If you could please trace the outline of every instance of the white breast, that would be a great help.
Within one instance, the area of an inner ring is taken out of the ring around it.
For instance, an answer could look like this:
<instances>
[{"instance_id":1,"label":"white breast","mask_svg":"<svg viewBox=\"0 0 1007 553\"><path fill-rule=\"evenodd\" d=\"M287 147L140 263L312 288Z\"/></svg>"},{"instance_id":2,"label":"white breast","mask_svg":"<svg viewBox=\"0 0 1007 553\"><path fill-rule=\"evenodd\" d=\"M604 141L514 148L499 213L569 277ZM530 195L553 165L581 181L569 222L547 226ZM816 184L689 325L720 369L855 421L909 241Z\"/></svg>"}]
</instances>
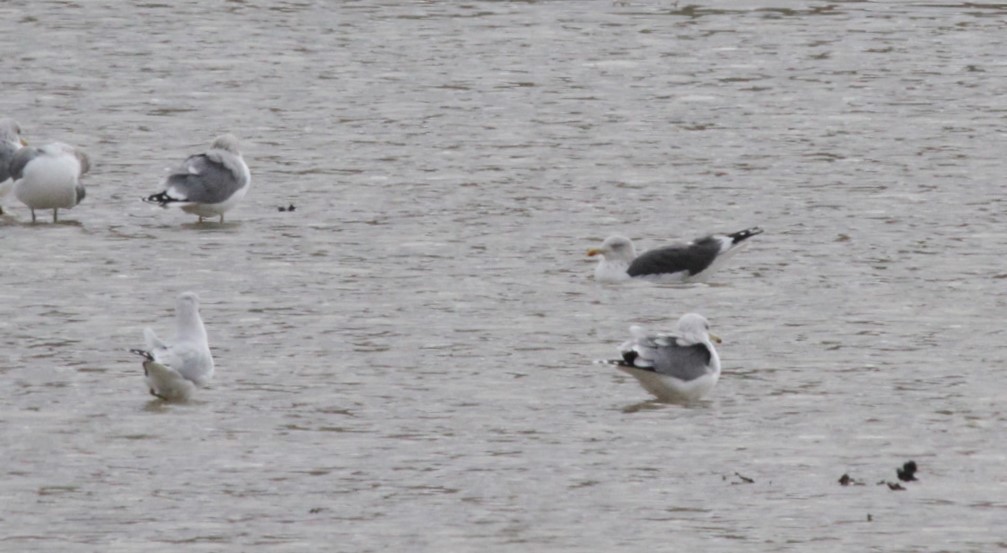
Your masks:
<instances>
[{"instance_id":1,"label":"white breast","mask_svg":"<svg viewBox=\"0 0 1007 553\"><path fill-rule=\"evenodd\" d=\"M608 283L612 283L624 281L630 278L627 272L630 263L618 261L610 261L604 259L600 260L595 269L595 279L600 282Z\"/></svg>"},{"instance_id":2,"label":"white breast","mask_svg":"<svg viewBox=\"0 0 1007 553\"><path fill-rule=\"evenodd\" d=\"M32 209L44 209L71 208L77 205L77 194L76 190L81 168L79 161L72 155L42 155L30 161L25 167L22 178L15 183L14 193L17 198Z\"/></svg>"}]
</instances>

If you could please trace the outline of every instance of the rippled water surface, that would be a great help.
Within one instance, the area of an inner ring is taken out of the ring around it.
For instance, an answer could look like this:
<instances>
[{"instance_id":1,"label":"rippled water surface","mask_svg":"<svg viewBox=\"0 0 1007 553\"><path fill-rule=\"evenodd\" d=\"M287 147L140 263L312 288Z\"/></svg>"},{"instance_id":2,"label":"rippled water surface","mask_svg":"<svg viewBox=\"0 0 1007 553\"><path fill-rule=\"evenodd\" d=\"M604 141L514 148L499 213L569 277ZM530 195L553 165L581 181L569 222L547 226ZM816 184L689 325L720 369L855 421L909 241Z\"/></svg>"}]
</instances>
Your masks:
<instances>
[{"instance_id":1,"label":"rippled water surface","mask_svg":"<svg viewBox=\"0 0 1007 553\"><path fill-rule=\"evenodd\" d=\"M4 114L18 119L31 143L61 140L85 148L93 161L86 200L56 224L31 224L27 209L12 200L0 221L0 461L0 551L990 551L1007 548L1005 255L1004 153L1007 149L1007 6L977 2L605 1L469 2L193 1L134 3L97 1L0 3ZM705 314L722 337L723 378L710 399L696 406L654 405L634 380L593 361L612 356L632 323L667 328L686 310ZM678 238L757 225L767 230L705 286L597 285L585 250L618 231L647 249ZM227 130L241 137L254 188L224 224L195 225L193 216L150 208L137 198L157 191L167 169ZM144 325L169 335L174 297L186 289L200 293L218 374L190 405L163 404L147 395L138 361L126 349L141 346ZM920 464L919 481L895 493L882 484L908 458ZM866 484L840 487L843 472Z\"/></svg>"}]
</instances>

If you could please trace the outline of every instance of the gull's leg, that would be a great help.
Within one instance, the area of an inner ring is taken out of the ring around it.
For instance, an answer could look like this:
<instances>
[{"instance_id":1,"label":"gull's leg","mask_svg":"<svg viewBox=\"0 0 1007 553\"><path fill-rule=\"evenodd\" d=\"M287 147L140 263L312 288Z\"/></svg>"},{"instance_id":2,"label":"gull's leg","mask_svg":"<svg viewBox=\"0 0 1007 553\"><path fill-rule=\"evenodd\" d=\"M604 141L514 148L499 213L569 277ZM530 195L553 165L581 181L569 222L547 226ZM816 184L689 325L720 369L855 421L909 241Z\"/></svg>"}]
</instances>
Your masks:
<instances>
[{"instance_id":1,"label":"gull's leg","mask_svg":"<svg viewBox=\"0 0 1007 553\"><path fill-rule=\"evenodd\" d=\"M58 209L54 208L53 211L53 223L57 223L58 221L57 212L58 214Z\"/></svg>"},{"instance_id":2,"label":"gull's leg","mask_svg":"<svg viewBox=\"0 0 1007 553\"><path fill-rule=\"evenodd\" d=\"M30 208L32 217L32 223L35 223L36 221L36 215L33 208Z\"/></svg>"},{"instance_id":3,"label":"gull's leg","mask_svg":"<svg viewBox=\"0 0 1007 553\"><path fill-rule=\"evenodd\" d=\"M221 223L221 225L224 221L224 216L222 212L220 215L219 223Z\"/></svg>"}]
</instances>

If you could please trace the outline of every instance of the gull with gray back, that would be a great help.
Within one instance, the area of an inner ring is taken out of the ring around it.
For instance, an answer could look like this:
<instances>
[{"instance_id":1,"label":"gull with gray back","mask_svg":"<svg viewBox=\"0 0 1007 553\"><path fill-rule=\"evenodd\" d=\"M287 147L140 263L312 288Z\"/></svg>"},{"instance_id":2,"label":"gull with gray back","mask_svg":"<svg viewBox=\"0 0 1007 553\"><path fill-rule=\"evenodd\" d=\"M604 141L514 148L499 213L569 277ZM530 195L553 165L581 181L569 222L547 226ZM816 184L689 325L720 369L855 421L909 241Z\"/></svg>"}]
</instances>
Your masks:
<instances>
[{"instance_id":1,"label":"gull with gray back","mask_svg":"<svg viewBox=\"0 0 1007 553\"><path fill-rule=\"evenodd\" d=\"M637 379L641 386L660 400L668 402L688 402L697 400L707 395L714 387L719 379L721 371L720 358L712 342L720 343L721 339L709 332L709 323L701 314L689 313L679 319L675 333L651 333L639 326L630 327L632 338L620 345L621 359L607 362Z\"/></svg>"},{"instance_id":2,"label":"gull with gray back","mask_svg":"<svg viewBox=\"0 0 1007 553\"><path fill-rule=\"evenodd\" d=\"M0 215L3 214L2 202L8 196L13 189L13 179L10 178L9 166L15 155L26 144L21 135L21 129L18 123L12 119L3 117L0 121Z\"/></svg>"},{"instance_id":3,"label":"gull with gray back","mask_svg":"<svg viewBox=\"0 0 1007 553\"><path fill-rule=\"evenodd\" d=\"M151 395L166 401L184 401L190 399L195 389L208 383L214 375L214 361L209 348L206 330L199 313L199 300L194 292L186 292L179 295L176 301L175 318L176 333L174 339L169 342L160 339L150 327L144 330L146 350L132 349L130 351L144 358L143 366L146 382Z\"/></svg>"},{"instance_id":4,"label":"gull with gray back","mask_svg":"<svg viewBox=\"0 0 1007 553\"><path fill-rule=\"evenodd\" d=\"M238 139L229 133L216 138L207 152L190 156L166 178L164 191L143 198L143 201L165 207L176 206L188 213L198 216L200 222L209 217L218 217L223 224L225 213L233 208L243 199L250 185L250 173L239 150Z\"/></svg>"},{"instance_id":5,"label":"gull with gray back","mask_svg":"<svg viewBox=\"0 0 1007 553\"><path fill-rule=\"evenodd\" d=\"M14 195L31 210L32 222L36 222L35 209L53 209L53 223L58 222L58 208L71 209L80 203L85 197L85 188L79 179L90 170L90 160L84 152L64 143L55 142L37 148L28 146L19 149L14 155L9 165L10 176L14 181Z\"/></svg>"}]
</instances>

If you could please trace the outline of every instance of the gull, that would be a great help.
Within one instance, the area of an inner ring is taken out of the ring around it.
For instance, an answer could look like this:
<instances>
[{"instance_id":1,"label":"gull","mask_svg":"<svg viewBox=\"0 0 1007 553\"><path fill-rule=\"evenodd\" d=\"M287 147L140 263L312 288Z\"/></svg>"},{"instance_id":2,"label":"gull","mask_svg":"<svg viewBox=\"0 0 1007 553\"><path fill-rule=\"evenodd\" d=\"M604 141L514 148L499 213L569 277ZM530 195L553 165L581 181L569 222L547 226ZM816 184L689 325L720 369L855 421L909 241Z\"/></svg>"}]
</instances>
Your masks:
<instances>
[{"instance_id":1,"label":"gull","mask_svg":"<svg viewBox=\"0 0 1007 553\"><path fill-rule=\"evenodd\" d=\"M10 178L9 165L15 155L26 143L20 135L22 131L18 123L12 119L3 117L0 121L0 202L2 202L13 189L13 179ZM2 204L0 206L0 215L3 214Z\"/></svg>"},{"instance_id":2,"label":"gull","mask_svg":"<svg viewBox=\"0 0 1007 553\"><path fill-rule=\"evenodd\" d=\"M174 340L166 342L157 337L152 328L145 328L144 333L147 350L131 349L131 352L144 357L143 367L150 394L167 401L184 401L189 399L197 387L203 386L212 379L214 372L214 363L208 344L206 331L199 313L199 300L194 292L184 292L177 297L175 310L176 332Z\"/></svg>"},{"instance_id":3,"label":"gull","mask_svg":"<svg viewBox=\"0 0 1007 553\"><path fill-rule=\"evenodd\" d=\"M79 179L90 170L90 160L84 152L64 143L55 142L37 148L28 146L18 149L9 165L10 176L14 181L14 195L23 203L31 209L32 223L36 222L35 209L53 209L53 223L58 221L58 208L70 209L79 204L85 197L85 189Z\"/></svg>"},{"instance_id":4,"label":"gull","mask_svg":"<svg viewBox=\"0 0 1007 553\"><path fill-rule=\"evenodd\" d=\"M712 342L721 343L721 338L709 333L709 323L703 316L695 313L688 313L679 319L676 333L651 333L639 326L631 326L630 331L632 338L619 347L623 359L607 361L637 379L642 387L662 401L671 402L688 402L697 400L708 394L716 385L721 373L720 359Z\"/></svg>"},{"instance_id":5,"label":"gull","mask_svg":"<svg viewBox=\"0 0 1007 553\"><path fill-rule=\"evenodd\" d=\"M247 192L251 181L249 170L242 157L238 148L238 139L229 133L216 137L207 152L190 156L167 177L164 191L145 197L143 201L156 204L162 207L177 206L186 212L197 215L201 223L204 218L219 216L219 221L223 223L225 213L237 205Z\"/></svg>"},{"instance_id":6,"label":"gull","mask_svg":"<svg viewBox=\"0 0 1007 553\"><path fill-rule=\"evenodd\" d=\"M729 234L714 234L699 238L688 243L671 245L651 250L637 256L632 241L626 237L615 235L606 239L599 248L588 249L587 256L602 256L595 270L595 280L608 283L625 281L633 278L664 283L702 282L745 245L748 238L763 233L762 229L754 227Z\"/></svg>"}]
</instances>

